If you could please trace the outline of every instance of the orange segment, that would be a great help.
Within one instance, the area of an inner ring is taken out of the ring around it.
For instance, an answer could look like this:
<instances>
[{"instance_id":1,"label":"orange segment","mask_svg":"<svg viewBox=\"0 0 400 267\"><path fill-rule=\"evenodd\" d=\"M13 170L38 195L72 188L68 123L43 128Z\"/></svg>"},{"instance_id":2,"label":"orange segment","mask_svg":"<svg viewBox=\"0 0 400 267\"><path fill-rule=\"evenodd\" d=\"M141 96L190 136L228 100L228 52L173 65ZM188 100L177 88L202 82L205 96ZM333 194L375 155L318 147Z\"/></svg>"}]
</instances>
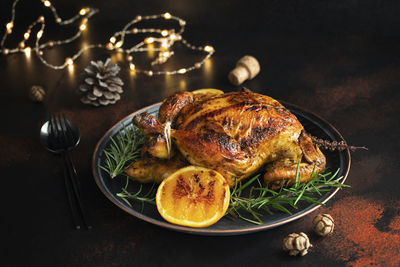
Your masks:
<instances>
[{"instance_id":1,"label":"orange segment","mask_svg":"<svg viewBox=\"0 0 400 267\"><path fill-rule=\"evenodd\" d=\"M203 99L209 98L223 94L225 93L222 90L210 88L205 88L203 89L199 89L191 92L198 98L201 99Z\"/></svg>"},{"instance_id":2,"label":"orange segment","mask_svg":"<svg viewBox=\"0 0 400 267\"><path fill-rule=\"evenodd\" d=\"M156 196L156 203L158 211L165 220L171 223L191 227L204 227L209 226L217 222L226 212L228 208L230 200L230 189L223 176L219 173L213 170L196 166L189 166L184 168L180 169L164 179L158 188Z\"/></svg>"}]
</instances>

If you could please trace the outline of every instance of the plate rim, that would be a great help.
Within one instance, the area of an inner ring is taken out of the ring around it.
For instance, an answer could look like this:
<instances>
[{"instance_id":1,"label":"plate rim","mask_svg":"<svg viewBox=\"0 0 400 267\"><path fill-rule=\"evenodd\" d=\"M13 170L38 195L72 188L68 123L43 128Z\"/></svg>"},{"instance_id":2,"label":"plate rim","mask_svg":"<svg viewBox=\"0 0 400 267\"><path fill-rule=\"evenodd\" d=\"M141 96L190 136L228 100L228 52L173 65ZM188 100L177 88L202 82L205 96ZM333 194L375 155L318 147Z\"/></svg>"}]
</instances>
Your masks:
<instances>
[{"instance_id":1,"label":"plate rim","mask_svg":"<svg viewBox=\"0 0 400 267\"><path fill-rule=\"evenodd\" d=\"M236 235L252 233L273 228L296 220L303 217L321 207L321 205L317 204L313 207L307 209L303 212L299 214L290 216L286 219L266 225L254 225L254 227L243 229L237 229L229 230L201 228L194 228L172 224L166 221L161 221L143 214L137 211L128 208L116 201L105 189L101 183L96 171L96 156L101 145L106 138L116 128L124 121L135 114L139 114L161 104L163 102L158 102L151 105L144 107L129 114L117 122L109 129L105 133L98 141L93 152L92 159L92 174L97 185L101 192L115 205L129 214L134 216L137 218L152 224L165 228L181 232L193 234L204 235L219 236ZM294 104L289 103L285 101L277 100L285 106L288 105L302 111L312 115L327 125L339 137L340 141L345 141L345 140L339 131L330 123L318 115ZM348 160L347 161L346 171L343 176L341 183L345 182L350 171L351 163L351 156L348 148L344 150L344 151ZM341 189L337 188L332 191L329 194L321 203L325 204L327 202Z\"/></svg>"}]
</instances>

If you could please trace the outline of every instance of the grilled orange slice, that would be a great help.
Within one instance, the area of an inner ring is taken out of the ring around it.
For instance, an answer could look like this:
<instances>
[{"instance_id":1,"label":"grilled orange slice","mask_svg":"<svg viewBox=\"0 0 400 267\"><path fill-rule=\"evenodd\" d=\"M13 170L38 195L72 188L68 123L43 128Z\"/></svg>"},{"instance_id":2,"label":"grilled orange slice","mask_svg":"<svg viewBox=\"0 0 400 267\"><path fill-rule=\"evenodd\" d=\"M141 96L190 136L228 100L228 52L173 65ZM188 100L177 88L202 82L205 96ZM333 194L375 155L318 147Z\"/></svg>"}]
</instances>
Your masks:
<instances>
[{"instance_id":1,"label":"grilled orange slice","mask_svg":"<svg viewBox=\"0 0 400 267\"><path fill-rule=\"evenodd\" d=\"M157 208L162 217L167 221L174 224L192 227L207 227L217 222L226 213L230 200L230 191L229 186L221 174L213 170L196 166L188 166L178 170L163 180L158 188L156 196L156 202Z\"/></svg>"},{"instance_id":2,"label":"grilled orange slice","mask_svg":"<svg viewBox=\"0 0 400 267\"><path fill-rule=\"evenodd\" d=\"M205 88L203 89L199 89L191 92L198 98L201 99L205 99L209 98L223 94L224 94L224 92L218 89L209 88Z\"/></svg>"}]
</instances>

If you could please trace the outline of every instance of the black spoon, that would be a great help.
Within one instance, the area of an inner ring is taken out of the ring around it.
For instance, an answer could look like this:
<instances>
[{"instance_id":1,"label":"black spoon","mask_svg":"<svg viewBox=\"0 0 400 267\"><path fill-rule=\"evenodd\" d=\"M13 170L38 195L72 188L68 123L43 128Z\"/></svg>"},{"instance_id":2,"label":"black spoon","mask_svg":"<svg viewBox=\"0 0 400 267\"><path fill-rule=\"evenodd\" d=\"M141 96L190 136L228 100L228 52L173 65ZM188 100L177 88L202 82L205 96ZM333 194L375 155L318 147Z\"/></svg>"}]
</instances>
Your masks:
<instances>
[{"instance_id":1,"label":"black spoon","mask_svg":"<svg viewBox=\"0 0 400 267\"><path fill-rule=\"evenodd\" d=\"M50 151L57 154L61 154L63 156L64 164L64 173L65 183L68 199L70 205L73 221L76 229L80 229L80 226L78 222L77 216L73 207L73 196L71 190L71 186L84 223L87 229L92 228L87 223L85 216L85 214L81 200L77 183L77 175L76 170L70 157L68 152L77 146L80 140L80 133L78 127L70 121L65 118L65 116L53 117L42 126L40 133L40 142Z\"/></svg>"}]
</instances>

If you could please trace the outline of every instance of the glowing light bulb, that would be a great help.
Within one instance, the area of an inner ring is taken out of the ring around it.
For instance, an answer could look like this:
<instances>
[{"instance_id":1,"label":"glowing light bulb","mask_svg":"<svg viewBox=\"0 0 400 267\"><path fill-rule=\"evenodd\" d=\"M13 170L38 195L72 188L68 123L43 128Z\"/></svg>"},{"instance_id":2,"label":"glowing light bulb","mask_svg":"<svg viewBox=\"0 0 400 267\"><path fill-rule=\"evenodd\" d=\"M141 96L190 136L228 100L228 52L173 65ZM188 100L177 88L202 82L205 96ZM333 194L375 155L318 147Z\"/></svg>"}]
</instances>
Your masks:
<instances>
[{"instance_id":1,"label":"glowing light bulb","mask_svg":"<svg viewBox=\"0 0 400 267\"><path fill-rule=\"evenodd\" d=\"M123 42L122 41L118 41L115 45L115 47L120 48L122 46Z\"/></svg>"},{"instance_id":2,"label":"glowing light bulb","mask_svg":"<svg viewBox=\"0 0 400 267\"><path fill-rule=\"evenodd\" d=\"M40 39L43 35L43 31L41 30L39 31L38 31L37 35L37 39Z\"/></svg>"},{"instance_id":3,"label":"glowing light bulb","mask_svg":"<svg viewBox=\"0 0 400 267\"><path fill-rule=\"evenodd\" d=\"M31 48L30 47L26 47L24 50L25 55L28 57L30 57L31 53Z\"/></svg>"},{"instance_id":4,"label":"glowing light bulb","mask_svg":"<svg viewBox=\"0 0 400 267\"><path fill-rule=\"evenodd\" d=\"M171 56L170 55L170 52L166 51L167 52L163 52L162 55L162 56L167 57Z\"/></svg>"},{"instance_id":5,"label":"glowing light bulb","mask_svg":"<svg viewBox=\"0 0 400 267\"><path fill-rule=\"evenodd\" d=\"M163 49L167 49L168 47L168 43L166 42L162 42L161 46Z\"/></svg>"},{"instance_id":6,"label":"glowing light bulb","mask_svg":"<svg viewBox=\"0 0 400 267\"><path fill-rule=\"evenodd\" d=\"M30 35L30 34L31 33L28 32L24 33L24 38L25 40L29 39Z\"/></svg>"},{"instance_id":7,"label":"glowing light bulb","mask_svg":"<svg viewBox=\"0 0 400 267\"><path fill-rule=\"evenodd\" d=\"M47 0L43 2L46 7L50 7L51 6L51 2Z\"/></svg>"},{"instance_id":8,"label":"glowing light bulb","mask_svg":"<svg viewBox=\"0 0 400 267\"><path fill-rule=\"evenodd\" d=\"M66 63L68 66L69 71L72 71L74 67L73 64L74 63L72 59L72 58L67 57L66 59Z\"/></svg>"},{"instance_id":9,"label":"glowing light bulb","mask_svg":"<svg viewBox=\"0 0 400 267\"><path fill-rule=\"evenodd\" d=\"M161 35L165 37L166 36L168 35L168 30L162 30L161 33Z\"/></svg>"},{"instance_id":10,"label":"glowing light bulb","mask_svg":"<svg viewBox=\"0 0 400 267\"><path fill-rule=\"evenodd\" d=\"M13 26L13 22L10 22L6 24L6 30L7 34L11 34L12 33L12 29L14 25Z\"/></svg>"},{"instance_id":11,"label":"glowing light bulb","mask_svg":"<svg viewBox=\"0 0 400 267\"><path fill-rule=\"evenodd\" d=\"M153 37L149 37L147 38L143 41L147 44L155 43L154 42L154 38Z\"/></svg>"},{"instance_id":12,"label":"glowing light bulb","mask_svg":"<svg viewBox=\"0 0 400 267\"><path fill-rule=\"evenodd\" d=\"M83 15L87 14L88 10L88 8L82 8L79 12L80 15L85 16Z\"/></svg>"},{"instance_id":13,"label":"glowing light bulb","mask_svg":"<svg viewBox=\"0 0 400 267\"><path fill-rule=\"evenodd\" d=\"M204 51L209 52L213 52L214 50L215 49L211 46L208 45L204 47Z\"/></svg>"},{"instance_id":14,"label":"glowing light bulb","mask_svg":"<svg viewBox=\"0 0 400 267\"><path fill-rule=\"evenodd\" d=\"M111 50L114 48L114 47L112 43L109 43L106 45L106 49Z\"/></svg>"},{"instance_id":15,"label":"glowing light bulb","mask_svg":"<svg viewBox=\"0 0 400 267\"><path fill-rule=\"evenodd\" d=\"M171 15L169 12L167 12L163 14L164 18L167 19L171 19L172 16Z\"/></svg>"},{"instance_id":16,"label":"glowing light bulb","mask_svg":"<svg viewBox=\"0 0 400 267\"><path fill-rule=\"evenodd\" d=\"M184 68L182 68L178 70L177 73L182 74L186 73L187 70Z\"/></svg>"},{"instance_id":17,"label":"glowing light bulb","mask_svg":"<svg viewBox=\"0 0 400 267\"><path fill-rule=\"evenodd\" d=\"M13 26L13 22L10 22L6 24L6 26L7 30L11 30L12 29L14 25Z\"/></svg>"},{"instance_id":18,"label":"glowing light bulb","mask_svg":"<svg viewBox=\"0 0 400 267\"><path fill-rule=\"evenodd\" d=\"M79 28L80 30L81 31L87 30L85 29L87 28L86 24L81 24Z\"/></svg>"},{"instance_id":19,"label":"glowing light bulb","mask_svg":"<svg viewBox=\"0 0 400 267\"><path fill-rule=\"evenodd\" d=\"M68 66L69 64L69 66L73 65L73 61L72 58L67 57L65 61Z\"/></svg>"},{"instance_id":20,"label":"glowing light bulb","mask_svg":"<svg viewBox=\"0 0 400 267\"><path fill-rule=\"evenodd\" d=\"M116 39L113 35L110 39L111 44L112 43L115 43L116 41Z\"/></svg>"},{"instance_id":21,"label":"glowing light bulb","mask_svg":"<svg viewBox=\"0 0 400 267\"><path fill-rule=\"evenodd\" d=\"M135 65L132 63L130 63L130 70L135 70Z\"/></svg>"}]
</instances>

